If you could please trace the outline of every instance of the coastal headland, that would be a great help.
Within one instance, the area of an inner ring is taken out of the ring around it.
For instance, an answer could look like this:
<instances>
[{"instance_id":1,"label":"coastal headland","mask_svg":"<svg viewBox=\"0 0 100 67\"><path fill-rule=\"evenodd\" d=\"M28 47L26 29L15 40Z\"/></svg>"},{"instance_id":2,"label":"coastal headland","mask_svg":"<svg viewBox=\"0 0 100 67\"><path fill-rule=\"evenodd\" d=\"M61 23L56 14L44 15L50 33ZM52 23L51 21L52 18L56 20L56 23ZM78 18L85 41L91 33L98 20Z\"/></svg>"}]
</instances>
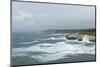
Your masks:
<instances>
[{"instance_id":1,"label":"coastal headland","mask_svg":"<svg viewBox=\"0 0 100 67\"><path fill-rule=\"evenodd\" d=\"M54 29L50 29L52 30L47 30L44 32L49 34L54 33L61 33L59 34L63 33L61 34L67 34L65 35L66 39L73 40L79 39L77 40L82 41L82 38L85 36L87 36L89 40L89 41L94 42L96 42L96 29L59 29L61 30Z\"/></svg>"}]
</instances>

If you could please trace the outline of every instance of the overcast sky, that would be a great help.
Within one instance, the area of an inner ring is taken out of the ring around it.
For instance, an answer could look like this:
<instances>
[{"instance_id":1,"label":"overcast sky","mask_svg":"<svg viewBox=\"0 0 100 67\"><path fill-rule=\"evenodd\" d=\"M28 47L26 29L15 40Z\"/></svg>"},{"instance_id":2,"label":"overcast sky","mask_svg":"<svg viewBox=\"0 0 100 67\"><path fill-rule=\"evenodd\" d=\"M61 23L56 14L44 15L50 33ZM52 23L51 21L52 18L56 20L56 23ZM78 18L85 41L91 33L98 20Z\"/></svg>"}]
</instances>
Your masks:
<instances>
[{"instance_id":1,"label":"overcast sky","mask_svg":"<svg viewBox=\"0 0 100 67\"><path fill-rule=\"evenodd\" d=\"M91 28L95 28L95 7L91 6L83 6L69 5L65 5L51 4L39 3L23 2L13 2L12 5L12 31L15 32L27 32L31 31L30 32L42 30L53 29L82 29Z\"/></svg>"}]
</instances>

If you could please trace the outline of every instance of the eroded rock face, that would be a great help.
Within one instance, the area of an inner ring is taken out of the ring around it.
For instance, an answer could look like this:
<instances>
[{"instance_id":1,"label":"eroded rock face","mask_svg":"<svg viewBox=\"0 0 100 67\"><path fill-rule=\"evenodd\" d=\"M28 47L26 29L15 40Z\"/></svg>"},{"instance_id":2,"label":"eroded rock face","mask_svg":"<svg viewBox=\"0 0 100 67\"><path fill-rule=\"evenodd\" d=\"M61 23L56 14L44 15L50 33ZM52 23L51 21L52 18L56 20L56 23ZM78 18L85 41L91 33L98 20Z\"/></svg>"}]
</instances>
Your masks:
<instances>
[{"instance_id":1,"label":"eroded rock face","mask_svg":"<svg viewBox=\"0 0 100 67\"><path fill-rule=\"evenodd\" d=\"M66 38L67 39L72 40L76 40L76 39L80 41L84 40L82 38L86 35L88 36L88 40L92 42L95 42L96 40L95 36L93 35L87 35L87 34L83 35L78 33L71 33L67 35Z\"/></svg>"},{"instance_id":2,"label":"eroded rock face","mask_svg":"<svg viewBox=\"0 0 100 67\"><path fill-rule=\"evenodd\" d=\"M96 40L95 36L89 35L89 41L94 42L96 42Z\"/></svg>"},{"instance_id":3,"label":"eroded rock face","mask_svg":"<svg viewBox=\"0 0 100 67\"><path fill-rule=\"evenodd\" d=\"M79 38L79 34L77 33L73 33L69 34L65 37L70 40L74 40Z\"/></svg>"}]
</instances>

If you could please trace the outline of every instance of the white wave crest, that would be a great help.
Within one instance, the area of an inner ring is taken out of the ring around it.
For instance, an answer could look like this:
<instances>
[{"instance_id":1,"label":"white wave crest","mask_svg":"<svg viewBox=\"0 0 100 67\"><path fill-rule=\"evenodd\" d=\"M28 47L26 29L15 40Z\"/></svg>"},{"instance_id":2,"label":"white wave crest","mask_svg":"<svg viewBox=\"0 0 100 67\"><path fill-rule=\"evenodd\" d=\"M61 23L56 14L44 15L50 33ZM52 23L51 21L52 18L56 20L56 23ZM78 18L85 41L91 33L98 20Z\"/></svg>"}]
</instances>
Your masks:
<instances>
[{"instance_id":1,"label":"white wave crest","mask_svg":"<svg viewBox=\"0 0 100 67\"><path fill-rule=\"evenodd\" d=\"M18 44L30 44L38 42L39 41L32 41L30 42L22 42Z\"/></svg>"},{"instance_id":2,"label":"white wave crest","mask_svg":"<svg viewBox=\"0 0 100 67\"><path fill-rule=\"evenodd\" d=\"M51 34L49 35L60 36L64 36L68 34L69 33L57 33L59 34L55 33L57 34Z\"/></svg>"},{"instance_id":3,"label":"white wave crest","mask_svg":"<svg viewBox=\"0 0 100 67\"><path fill-rule=\"evenodd\" d=\"M86 35L82 38L83 40L83 42L92 43L89 41L89 37L90 36Z\"/></svg>"},{"instance_id":4,"label":"white wave crest","mask_svg":"<svg viewBox=\"0 0 100 67\"><path fill-rule=\"evenodd\" d=\"M37 59L42 62L44 62L60 59L65 58L65 56L69 55L84 54L95 54L95 45L94 45L91 47L86 46L83 44L79 44L73 45L75 44L71 45L73 44L68 44L65 42L58 42L53 44L47 43L43 43L32 46L20 48L16 48L12 49L12 52L13 56L20 56L18 55L23 56L24 56L28 54L28 52L34 52L32 53L37 52L46 52L44 53L40 55L41 54L35 55L28 55L31 57Z\"/></svg>"},{"instance_id":5,"label":"white wave crest","mask_svg":"<svg viewBox=\"0 0 100 67\"><path fill-rule=\"evenodd\" d=\"M60 59L61 58L65 58L66 52L64 51L65 52L60 52L53 54L44 54L35 56L35 55L31 56L29 56L38 60L38 61L45 62L56 60ZM68 58L67 56L66 58ZM44 59L44 57L45 57L45 58Z\"/></svg>"},{"instance_id":6,"label":"white wave crest","mask_svg":"<svg viewBox=\"0 0 100 67\"><path fill-rule=\"evenodd\" d=\"M64 37L52 37L44 39L41 40L63 40L67 39L63 36Z\"/></svg>"}]
</instances>

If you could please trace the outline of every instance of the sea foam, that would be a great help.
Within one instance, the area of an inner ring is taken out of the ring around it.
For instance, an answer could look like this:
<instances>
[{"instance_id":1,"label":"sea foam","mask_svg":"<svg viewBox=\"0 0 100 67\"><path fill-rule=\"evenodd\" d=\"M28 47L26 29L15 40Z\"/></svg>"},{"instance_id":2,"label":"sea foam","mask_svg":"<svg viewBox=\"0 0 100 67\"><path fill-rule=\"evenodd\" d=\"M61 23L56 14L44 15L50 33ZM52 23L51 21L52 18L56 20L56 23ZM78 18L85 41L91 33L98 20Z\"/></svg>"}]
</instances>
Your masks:
<instances>
[{"instance_id":1,"label":"sea foam","mask_svg":"<svg viewBox=\"0 0 100 67\"><path fill-rule=\"evenodd\" d=\"M76 44L72 44L68 43L65 41L61 42L54 43L53 44L51 43L42 43L30 46L26 47L16 48L12 49L12 56L26 56L26 55L32 58L36 59L41 62L45 62L50 61L61 59L67 57L68 59L69 55L87 54L95 54L95 45L92 45L92 47L86 46L85 43ZM36 55L32 55L29 54L29 52L33 52L33 53L34 54L34 52L40 52L44 52L44 53ZM50 38L53 39L54 41L54 38Z\"/></svg>"}]
</instances>

